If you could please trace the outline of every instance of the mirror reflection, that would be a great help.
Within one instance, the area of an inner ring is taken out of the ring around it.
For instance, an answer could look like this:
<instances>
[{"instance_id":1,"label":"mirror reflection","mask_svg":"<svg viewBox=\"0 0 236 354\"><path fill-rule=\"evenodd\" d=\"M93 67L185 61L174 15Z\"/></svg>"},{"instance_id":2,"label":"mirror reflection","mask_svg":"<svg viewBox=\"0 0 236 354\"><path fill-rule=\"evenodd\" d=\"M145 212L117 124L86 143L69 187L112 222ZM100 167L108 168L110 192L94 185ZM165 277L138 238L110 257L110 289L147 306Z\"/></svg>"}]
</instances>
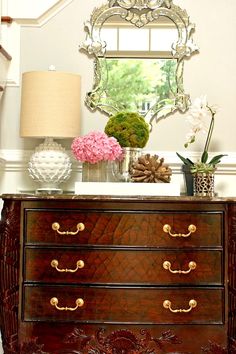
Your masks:
<instances>
[{"instance_id":1,"label":"mirror reflection","mask_svg":"<svg viewBox=\"0 0 236 354\"><path fill-rule=\"evenodd\" d=\"M173 59L158 59L148 58L144 59L126 58L106 58L106 60L100 59L101 71L101 95L100 100L101 104L114 107L119 111L137 111L148 118L151 118L150 110L161 101L165 100L165 105L171 105L174 98L177 92L177 88L175 80L175 76L177 61Z\"/></svg>"},{"instance_id":2,"label":"mirror reflection","mask_svg":"<svg viewBox=\"0 0 236 354\"><path fill-rule=\"evenodd\" d=\"M94 82L93 89L86 95L86 103L91 110L99 109L106 114L110 115L122 110L137 111L141 113L152 126L153 119L157 120L176 110L185 111L189 104L189 95L184 92L183 81L183 75L184 59L197 50L191 37L194 26L190 24L187 12L176 6L169 0L110 0L105 5L95 9L86 25L87 37L81 48L94 57Z\"/></svg>"}]
</instances>

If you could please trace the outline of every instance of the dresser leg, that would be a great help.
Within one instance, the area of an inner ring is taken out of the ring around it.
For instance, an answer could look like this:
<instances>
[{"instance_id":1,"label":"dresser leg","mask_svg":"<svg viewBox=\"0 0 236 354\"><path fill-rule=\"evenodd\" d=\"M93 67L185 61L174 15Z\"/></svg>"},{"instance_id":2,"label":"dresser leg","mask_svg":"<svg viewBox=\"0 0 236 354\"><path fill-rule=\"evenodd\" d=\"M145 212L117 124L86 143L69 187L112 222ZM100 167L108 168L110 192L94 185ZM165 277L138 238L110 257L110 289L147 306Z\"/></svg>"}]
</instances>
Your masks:
<instances>
[{"instance_id":1,"label":"dresser leg","mask_svg":"<svg viewBox=\"0 0 236 354\"><path fill-rule=\"evenodd\" d=\"M19 354L17 347L18 347L18 313L19 291L19 257L20 219L19 220L20 213L20 204L16 201L5 201L2 213L2 219L0 223L0 281L1 285L0 300L0 311L1 325L2 343L4 351L4 354Z\"/></svg>"}]
</instances>

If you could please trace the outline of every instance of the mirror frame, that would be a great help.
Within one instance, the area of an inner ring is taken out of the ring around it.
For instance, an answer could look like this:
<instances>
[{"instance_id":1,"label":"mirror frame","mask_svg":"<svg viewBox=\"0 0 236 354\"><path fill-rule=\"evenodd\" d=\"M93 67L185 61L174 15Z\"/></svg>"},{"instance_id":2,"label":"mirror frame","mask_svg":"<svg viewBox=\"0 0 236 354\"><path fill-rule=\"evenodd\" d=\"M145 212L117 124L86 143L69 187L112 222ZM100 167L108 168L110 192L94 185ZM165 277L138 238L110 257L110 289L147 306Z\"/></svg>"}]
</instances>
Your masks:
<instances>
[{"instance_id":1,"label":"mirror frame","mask_svg":"<svg viewBox=\"0 0 236 354\"><path fill-rule=\"evenodd\" d=\"M149 117L148 122L151 127L154 119L156 122L177 110L185 112L190 104L190 96L185 93L183 85L183 78L184 60L189 57L199 49L194 43L192 38L192 34L196 26L190 22L187 12L178 6L174 5L172 0L108 0L108 2L100 7L94 9L91 15L90 20L85 23L86 39L79 48L85 50L88 55L94 59L94 81L92 90L86 94L85 103L92 111L98 109L104 113L110 115L114 114L119 110L113 106L104 104L100 100L101 95L105 92L101 84L101 70L99 58L105 58L106 50L106 43L101 39L100 35L103 24L112 16L117 15L139 28L144 27L145 25L157 20L162 16L169 18L176 26L178 33L178 41L172 45L172 55L177 61L175 77L176 93L173 97L172 102L167 105L164 99L153 105L148 112Z\"/></svg>"}]
</instances>

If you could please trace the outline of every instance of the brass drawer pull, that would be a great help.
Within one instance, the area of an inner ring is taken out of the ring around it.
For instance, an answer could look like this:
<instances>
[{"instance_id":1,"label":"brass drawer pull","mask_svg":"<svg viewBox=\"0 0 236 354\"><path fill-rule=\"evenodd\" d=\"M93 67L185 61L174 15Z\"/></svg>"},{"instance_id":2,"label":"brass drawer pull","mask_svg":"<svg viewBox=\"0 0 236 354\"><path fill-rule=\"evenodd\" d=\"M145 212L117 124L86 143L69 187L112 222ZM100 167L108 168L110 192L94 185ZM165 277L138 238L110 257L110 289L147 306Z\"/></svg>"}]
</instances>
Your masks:
<instances>
[{"instance_id":1,"label":"brass drawer pull","mask_svg":"<svg viewBox=\"0 0 236 354\"><path fill-rule=\"evenodd\" d=\"M52 228L55 232L56 230L58 234L63 235L75 235L79 233L77 232L83 231L85 229L85 225L82 223L78 223L77 226L77 230L73 232L74 231L62 231L58 230L60 229L60 224L56 222L55 221L52 225Z\"/></svg>"},{"instance_id":2,"label":"brass drawer pull","mask_svg":"<svg viewBox=\"0 0 236 354\"><path fill-rule=\"evenodd\" d=\"M172 270L171 267L171 263L168 261L164 261L163 264L163 268L170 271L171 273L176 274L176 273L181 274L187 274L191 272L192 270L196 269L197 265L194 261L190 261L188 265L189 269L187 270Z\"/></svg>"},{"instance_id":3,"label":"brass drawer pull","mask_svg":"<svg viewBox=\"0 0 236 354\"><path fill-rule=\"evenodd\" d=\"M166 224L163 226L163 230L166 234L167 233L172 237L188 237L193 233L197 230L195 229L197 229L195 225L191 224L188 227L188 231L190 232L186 234L178 233L171 233L171 226L168 224Z\"/></svg>"},{"instance_id":4,"label":"brass drawer pull","mask_svg":"<svg viewBox=\"0 0 236 354\"><path fill-rule=\"evenodd\" d=\"M173 313L187 313L191 311L191 310L197 306L197 301L193 299L192 298L189 302L189 308L187 309L172 309L171 306L172 305L171 301L167 300L166 299L163 303L163 307L170 310Z\"/></svg>"},{"instance_id":5,"label":"brass drawer pull","mask_svg":"<svg viewBox=\"0 0 236 354\"><path fill-rule=\"evenodd\" d=\"M62 269L58 268L59 263L58 260L55 259L51 261L51 266L54 268L59 272L67 272L74 273L79 269L83 268L84 266L84 261L82 260L78 260L76 263L76 268L74 269L66 269L68 268Z\"/></svg>"},{"instance_id":6,"label":"brass drawer pull","mask_svg":"<svg viewBox=\"0 0 236 354\"><path fill-rule=\"evenodd\" d=\"M74 308L68 307L59 307L58 304L58 299L56 297L52 297L54 298L51 298L50 303L51 305L56 307L57 310L62 311L74 311L78 309L78 308L83 306L84 304L84 300L81 298L76 299L76 306Z\"/></svg>"}]
</instances>

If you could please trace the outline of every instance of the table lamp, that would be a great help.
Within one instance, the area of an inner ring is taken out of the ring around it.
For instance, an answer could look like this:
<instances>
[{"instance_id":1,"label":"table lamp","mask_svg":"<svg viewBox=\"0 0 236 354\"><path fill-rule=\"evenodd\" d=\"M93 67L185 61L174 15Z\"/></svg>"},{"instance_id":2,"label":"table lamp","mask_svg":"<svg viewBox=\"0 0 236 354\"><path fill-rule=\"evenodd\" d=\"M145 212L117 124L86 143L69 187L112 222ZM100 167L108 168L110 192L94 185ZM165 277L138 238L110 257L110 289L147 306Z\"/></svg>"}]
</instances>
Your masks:
<instances>
[{"instance_id":1,"label":"table lamp","mask_svg":"<svg viewBox=\"0 0 236 354\"><path fill-rule=\"evenodd\" d=\"M47 193L51 194L63 192L59 185L70 177L71 169L71 163L70 158L63 147L52 139L55 138L72 138L79 135L80 121L80 76L76 74L53 71L34 71L23 73L22 78L21 108L20 119L20 133L21 137L45 138L44 142L38 146L30 159L28 169L30 175L35 181L41 183L36 193Z\"/></svg>"}]
</instances>

